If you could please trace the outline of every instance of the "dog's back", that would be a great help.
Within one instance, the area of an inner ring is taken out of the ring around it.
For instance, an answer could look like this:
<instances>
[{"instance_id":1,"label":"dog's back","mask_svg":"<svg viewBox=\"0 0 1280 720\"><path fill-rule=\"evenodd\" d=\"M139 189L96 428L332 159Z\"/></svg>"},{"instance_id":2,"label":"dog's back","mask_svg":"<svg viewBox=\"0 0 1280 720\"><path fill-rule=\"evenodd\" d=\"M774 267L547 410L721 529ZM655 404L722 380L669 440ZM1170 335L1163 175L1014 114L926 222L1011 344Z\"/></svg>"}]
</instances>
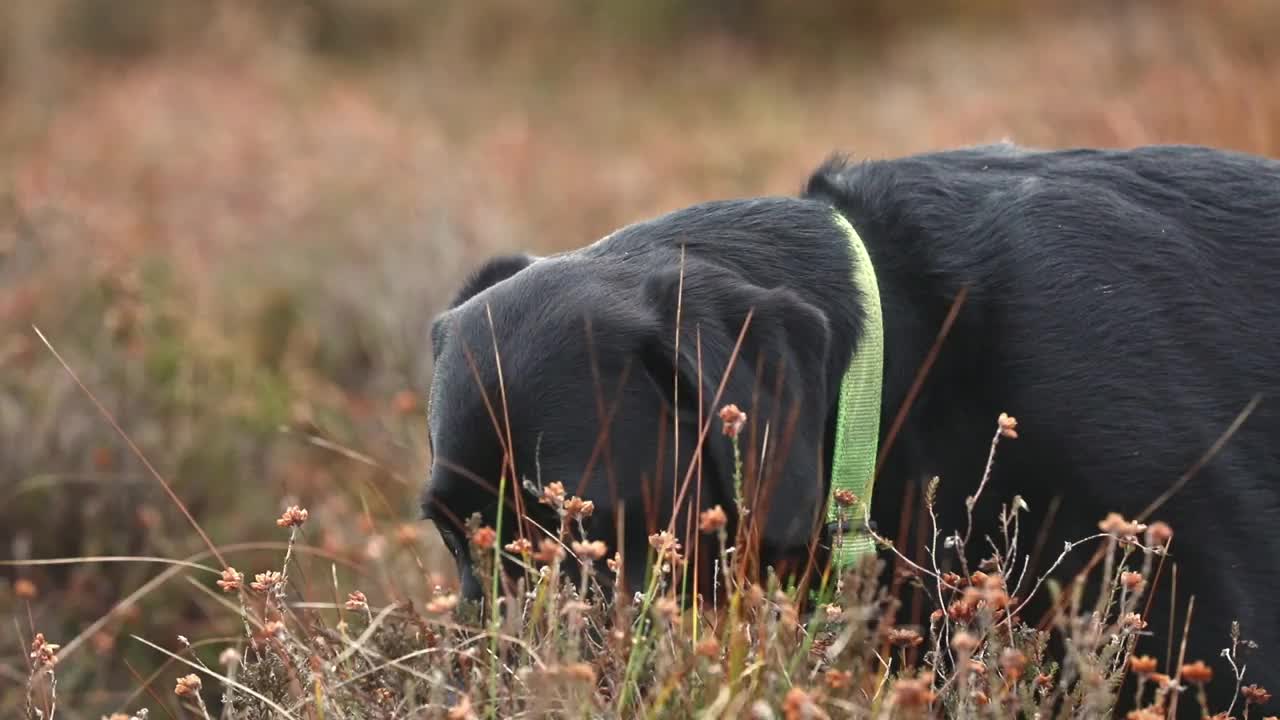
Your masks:
<instances>
[{"instance_id":1,"label":"dog's back","mask_svg":"<svg viewBox=\"0 0 1280 720\"><path fill-rule=\"evenodd\" d=\"M990 420L1003 410L1019 417L1021 438L1001 450L990 498L1001 503L1020 493L1038 511L1061 501L1046 553L1052 560L1063 541L1090 535L1107 511L1136 517L1163 493L1174 492L1148 518L1168 521L1177 532L1172 552L1179 566L1178 633L1185 618L1187 591L1196 595L1189 653L1210 662L1230 642L1229 623L1239 619L1244 636L1263 642L1262 656L1249 664L1253 681L1280 685L1275 666L1280 650L1280 534L1273 529L1280 516L1280 368L1280 162L1202 147L1164 146L1122 150L1035 151L1000 145L862 163L828 162L811 177L804 195L829 201L844 211L866 241L886 293L887 363L908 364L887 373L913 373L919 365L919 350L894 357L894 347L920 347L895 333L895 322L915 335L936 331L952 299L965 287L966 303L912 416L918 419L893 467L911 476L938 474L953 490L951 524L963 522L963 495L972 492L983 467ZM1248 407L1252 411L1207 463L1198 464ZM1164 654L1169 627L1163 614L1158 642L1144 641L1143 652ZM1157 611L1166 611L1168 575L1157 596ZM892 516L897 506L879 506L877 516Z\"/></svg>"}]
</instances>

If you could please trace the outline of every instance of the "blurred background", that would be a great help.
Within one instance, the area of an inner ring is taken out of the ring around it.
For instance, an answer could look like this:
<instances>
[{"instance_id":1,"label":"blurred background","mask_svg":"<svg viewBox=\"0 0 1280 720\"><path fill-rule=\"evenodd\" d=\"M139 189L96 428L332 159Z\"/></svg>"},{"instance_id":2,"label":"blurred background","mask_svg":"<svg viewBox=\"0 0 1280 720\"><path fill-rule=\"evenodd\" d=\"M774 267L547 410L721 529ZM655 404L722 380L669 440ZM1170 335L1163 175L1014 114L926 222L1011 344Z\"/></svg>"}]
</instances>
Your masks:
<instances>
[{"instance_id":1,"label":"blurred background","mask_svg":"<svg viewBox=\"0 0 1280 720\"><path fill-rule=\"evenodd\" d=\"M287 503L308 507L298 593L329 602L358 587L374 598L421 600L427 586L454 582L431 528L415 520L415 496L428 467L422 399L431 369L427 325L466 272L490 253L520 248L543 252L583 245L625 223L709 198L797 191L812 168L833 150L870 158L1003 139L1044 147L1190 141L1274 155L1280 148L1280 4L1270 0L959 0L822 3L815 0L474 0L464 3L376 0L243 1L173 0L7 0L0 4L0 560L97 556L199 557L204 546L180 512L35 334L36 325L176 491L231 563L249 574L279 566L285 535L273 522ZM59 670L60 717L82 718L147 703L155 714L171 701L174 668L130 633L176 651L179 633L207 649L238 631L235 616L183 578L211 587L213 576L157 564L98 562L0 569L0 714L13 717L23 703L26 646L35 630L67 646Z\"/></svg>"}]
</instances>

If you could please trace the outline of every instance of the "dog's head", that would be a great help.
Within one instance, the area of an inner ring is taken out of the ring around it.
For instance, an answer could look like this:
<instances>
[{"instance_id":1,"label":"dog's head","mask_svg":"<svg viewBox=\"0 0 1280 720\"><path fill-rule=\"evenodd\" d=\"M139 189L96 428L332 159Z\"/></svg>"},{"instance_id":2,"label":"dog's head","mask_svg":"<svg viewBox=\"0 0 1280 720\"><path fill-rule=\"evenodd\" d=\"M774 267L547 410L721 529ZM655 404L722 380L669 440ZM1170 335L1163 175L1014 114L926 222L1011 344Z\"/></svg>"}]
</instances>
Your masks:
<instances>
[{"instance_id":1,"label":"dog's head","mask_svg":"<svg viewBox=\"0 0 1280 720\"><path fill-rule=\"evenodd\" d=\"M537 501L537 488L556 481L595 504L583 526L588 536L622 552L627 588L643 587L648 535L672 526L683 544L696 534L697 511L719 504L736 523L734 450L716 417L723 404L735 403L749 415L741 434L742 484L762 547L785 552L804 551L813 538L826 494L824 441L833 391L832 326L812 294L792 283L818 274L811 266L791 273L786 245L796 232L840 237L827 208L815 202L780 200L709 203L626 228L585 249L543 258L517 254L493 259L470 278L431 329L435 366L430 402L431 477L423 497L423 513L433 520L457 561L466 598L480 596L463 526L474 512L495 526L498 489L508 457L520 482L507 481L500 545L516 538L516 506L523 506L528 522L522 528L535 545L561 528L555 511Z\"/></svg>"}]
</instances>

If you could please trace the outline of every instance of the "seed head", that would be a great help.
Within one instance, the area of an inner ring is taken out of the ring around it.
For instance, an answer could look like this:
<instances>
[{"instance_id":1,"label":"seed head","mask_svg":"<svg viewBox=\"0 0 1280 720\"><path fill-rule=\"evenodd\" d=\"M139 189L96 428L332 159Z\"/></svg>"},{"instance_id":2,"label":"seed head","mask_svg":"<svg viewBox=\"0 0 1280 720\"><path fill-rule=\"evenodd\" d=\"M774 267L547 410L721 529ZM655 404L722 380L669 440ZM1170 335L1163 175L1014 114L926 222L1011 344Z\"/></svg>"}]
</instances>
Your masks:
<instances>
[{"instance_id":1,"label":"seed head","mask_svg":"<svg viewBox=\"0 0 1280 720\"><path fill-rule=\"evenodd\" d=\"M1251 705L1265 705L1272 699L1272 695L1266 689L1255 684L1252 684L1241 689L1241 693L1244 697L1247 703Z\"/></svg>"},{"instance_id":2,"label":"seed head","mask_svg":"<svg viewBox=\"0 0 1280 720\"><path fill-rule=\"evenodd\" d=\"M653 608L656 614L670 622L676 621L680 615L680 606L675 600L669 597L663 597L654 602Z\"/></svg>"},{"instance_id":3,"label":"seed head","mask_svg":"<svg viewBox=\"0 0 1280 720\"><path fill-rule=\"evenodd\" d=\"M551 564L564 557L564 549L561 544L549 538L544 538L540 541L539 550L531 557L536 561L545 564Z\"/></svg>"},{"instance_id":4,"label":"seed head","mask_svg":"<svg viewBox=\"0 0 1280 720\"><path fill-rule=\"evenodd\" d=\"M721 655L721 649L720 644L715 637L709 637L698 642L695 648L695 655L711 660L719 660Z\"/></svg>"},{"instance_id":5,"label":"seed head","mask_svg":"<svg viewBox=\"0 0 1280 720\"><path fill-rule=\"evenodd\" d=\"M239 651L231 647L227 647L219 656L219 664L225 667L229 667L241 661L241 655Z\"/></svg>"},{"instance_id":6,"label":"seed head","mask_svg":"<svg viewBox=\"0 0 1280 720\"><path fill-rule=\"evenodd\" d=\"M829 622L837 622L842 618L844 611L841 606L834 604L829 604L824 607L825 618Z\"/></svg>"},{"instance_id":7,"label":"seed head","mask_svg":"<svg viewBox=\"0 0 1280 720\"><path fill-rule=\"evenodd\" d=\"M521 537L507 544L504 548L507 552L524 557L528 557L532 551L532 543L526 538Z\"/></svg>"},{"instance_id":8,"label":"seed head","mask_svg":"<svg viewBox=\"0 0 1280 720\"><path fill-rule=\"evenodd\" d=\"M18 578L14 584L14 592L16 597L23 600L34 600L38 595L37 586L31 580L24 578Z\"/></svg>"},{"instance_id":9,"label":"seed head","mask_svg":"<svg viewBox=\"0 0 1280 720\"><path fill-rule=\"evenodd\" d=\"M565 515L568 519L573 520L589 518L593 514L594 508L594 501L584 500L576 495L566 500L563 507Z\"/></svg>"},{"instance_id":10,"label":"seed head","mask_svg":"<svg viewBox=\"0 0 1280 720\"><path fill-rule=\"evenodd\" d=\"M308 518L308 511L295 505L288 507L276 522L279 527L288 527L295 528L300 527L305 523Z\"/></svg>"},{"instance_id":11,"label":"seed head","mask_svg":"<svg viewBox=\"0 0 1280 720\"><path fill-rule=\"evenodd\" d=\"M843 689L849 687L852 683L852 672L847 670L830 669L825 672L824 678L826 685L833 690Z\"/></svg>"},{"instance_id":12,"label":"seed head","mask_svg":"<svg viewBox=\"0 0 1280 720\"><path fill-rule=\"evenodd\" d=\"M540 504L544 504L558 509L562 507L565 499L565 490L562 482L555 481L547 484L543 489L542 496L539 500Z\"/></svg>"},{"instance_id":13,"label":"seed head","mask_svg":"<svg viewBox=\"0 0 1280 720\"><path fill-rule=\"evenodd\" d=\"M1130 658L1130 669L1136 674L1143 676L1147 676L1155 672L1158 666L1158 661L1154 657L1143 655L1145 656L1135 656Z\"/></svg>"},{"instance_id":14,"label":"seed head","mask_svg":"<svg viewBox=\"0 0 1280 720\"><path fill-rule=\"evenodd\" d=\"M217 586L225 592L231 592L241 589L244 577L243 574L236 570L232 567L228 566L222 572L221 579L216 582Z\"/></svg>"},{"instance_id":15,"label":"seed head","mask_svg":"<svg viewBox=\"0 0 1280 720\"><path fill-rule=\"evenodd\" d=\"M1213 674L1212 668L1200 660L1181 666L1181 677L1188 682L1199 685L1203 685L1208 683L1212 680Z\"/></svg>"},{"instance_id":16,"label":"seed head","mask_svg":"<svg viewBox=\"0 0 1280 720\"><path fill-rule=\"evenodd\" d=\"M894 628L889 630L888 637L890 643L899 647L915 647L920 645L923 641L923 637L916 630L908 628Z\"/></svg>"},{"instance_id":17,"label":"seed head","mask_svg":"<svg viewBox=\"0 0 1280 720\"><path fill-rule=\"evenodd\" d=\"M1027 664L1027 659L1024 653L1012 647L1007 647L1001 654L1000 663L1007 676L1014 677L1020 677Z\"/></svg>"},{"instance_id":18,"label":"seed head","mask_svg":"<svg viewBox=\"0 0 1280 720\"><path fill-rule=\"evenodd\" d=\"M1141 573L1130 571L1122 572L1121 579L1122 585L1128 590L1134 592L1140 591L1145 585L1145 579Z\"/></svg>"},{"instance_id":19,"label":"seed head","mask_svg":"<svg viewBox=\"0 0 1280 720\"><path fill-rule=\"evenodd\" d=\"M1148 527L1144 524L1127 520L1121 514L1112 512L1108 514L1104 520L1099 523L1099 529L1106 533L1124 538L1128 538L1135 537L1144 532Z\"/></svg>"},{"instance_id":20,"label":"seed head","mask_svg":"<svg viewBox=\"0 0 1280 720\"><path fill-rule=\"evenodd\" d=\"M724 528L727 523L727 516L721 506L717 504L713 507L700 513L699 518L699 528L701 532L706 533L716 532Z\"/></svg>"},{"instance_id":21,"label":"seed head","mask_svg":"<svg viewBox=\"0 0 1280 720\"><path fill-rule=\"evenodd\" d=\"M728 404L721 409L719 416L723 423L722 433L731 438L736 438L744 426L747 419L747 414L741 410L734 404Z\"/></svg>"},{"instance_id":22,"label":"seed head","mask_svg":"<svg viewBox=\"0 0 1280 720\"><path fill-rule=\"evenodd\" d=\"M622 568L622 557L620 552L615 552L614 557L608 559L607 564L610 571L616 574L620 572Z\"/></svg>"},{"instance_id":23,"label":"seed head","mask_svg":"<svg viewBox=\"0 0 1280 720\"><path fill-rule=\"evenodd\" d=\"M840 507L853 507L858 501L857 497L851 490L839 490L835 492L834 497L836 504Z\"/></svg>"},{"instance_id":24,"label":"seed head","mask_svg":"<svg viewBox=\"0 0 1280 720\"><path fill-rule=\"evenodd\" d=\"M596 680L596 674L594 669L590 664L582 662L568 664L563 669L563 675L569 679L587 684L594 684Z\"/></svg>"},{"instance_id":25,"label":"seed head","mask_svg":"<svg viewBox=\"0 0 1280 720\"><path fill-rule=\"evenodd\" d=\"M1121 624L1122 628L1128 630L1136 632L1145 629L1148 624L1139 613L1127 613L1121 619Z\"/></svg>"},{"instance_id":26,"label":"seed head","mask_svg":"<svg viewBox=\"0 0 1280 720\"><path fill-rule=\"evenodd\" d=\"M348 594L348 599L345 604L346 610L357 611L364 611L368 609L367 598L363 592L356 590Z\"/></svg>"},{"instance_id":27,"label":"seed head","mask_svg":"<svg viewBox=\"0 0 1280 720\"><path fill-rule=\"evenodd\" d=\"M1147 540L1149 546L1156 547L1164 547L1173 538L1173 530L1166 522L1158 521L1151 524L1147 530Z\"/></svg>"},{"instance_id":28,"label":"seed head","mask_svg":"<svg viewBox=\"0 0 1280 720\"><path fill-rule=\"evenodd\" d=\"M785 720L799 720L818 716L816 705L810 695L799 687L793 686L786 694L782 707Z\"/></svg>"},{"instance_id":29,"label":"seed head","mask_svg":"<svg viewBox=\"0 0 1280 720\"><path fill-rule=\"evenodd\" d=\"M928 678L904 678L897 681L894 686L894 698L898 706L916 708L925 706L933 702L935 696L930 687Z\"/></svg>"},{"instance_id":30,"label":"seed head","mask_svg":"<svg viewBox=\"0 0 1280 720\"><path fill-rule=\"evenodd\" d=\"M200 691L202 687L202 683L200 677L194 674L189 674L177 679L174 693L180 697L187 697L197 695Z\"/></svg>"},{"instance_id":31,"label":"seed head","mask_svg":"<svg viewBox=\"0 0 1280 720\"><path fill-rule=\"evenodd\" d=\"M649 543L657 552L659 562L670 561L673 565L679 563L682 559L680 555L681 545L672 533L664 530L649 536Z\"/></svg>"},{"instance_id":32,"label":"seed head","mask_svg":"<svg viewBox=\"0 0 1280 720\"><path fill-rule=\"evenodd\" d=\"M493 528L486 526L482 526L475 531L471 537L471 543L478 549L482 551L487 551L493 548L497 538L497 535Z\"/></svg>"},{"instance_id":33,"label":"seed head","mask_svg":"<svg viewBox=\"0 0 1280 720\"><path fill-rule=\"evenodd\" d=\"M580 542L576 541L572 543L571 547L575 555L584 560L591 561L596 561L604 558L607 551L606 545L601 541Z\"/></svg>"},{"instance_id":34,"label":"seed head","mask_svg":"<svg viewBox=\"0 0 1280 720\"><path fill-rule=\"evenodd\" d=\"M1036 686L1046 691L1052 688L1054 683L1054 679L1052 675L1044 673L1042 673L1036 676L1035 682Z\"/></svg>"},{"instance_id":35,"label":"seed head","mask_svg":"<svg viewBox=\"0 0 1280 720\"><path fill-rule=\"evenodd\" d=\"M34 667L38 669L55 665L57 661L56 653L60 645L47 642L43 633L36 633L31 645L31 651L29 656L33 663Z\"/></svg>"},{"instance_id":36,"label":"seed head","mask_svg":"<svg viewBox=\"0 0 1280 720\"><path fill-rule=\"evenodd\" d=\"M989 704L990 700L986 693L980 690L976 690L972 692L972 697L977 705L981 706L985 706Z\"/></svg>"},{"instance_id":37,"label":"seed head","mask_svg":"<svg viewBox=\"0 0 1280 720\"><path fill-rule=\"evenodd\" d=\"M979 638L971 633L963 631L959 631L954 634L950 642L950 646L959 653L966 654L970 654L979 646Z\"/></svg>"},{"instance_id":38,"label":"seed head","mask_svg":"<svg viewBox=\"0 0 1280 720\"><path fill-rule=\"evenodd\" d=\"M998 419L999 432L1003 436L1011 439L1015 439L1019 436L1016 431L1017 423L1017 419L1004 413L1001 413Z\"/></svg>"},{"instance_id":39,"label":"seed head","mask_svg":"<svg viewBox=\"0 0 1280 720\"><path fill-rule=\"evenodd\" d=\"M276 587L283 581L281 573L277 571L270 571L256 574L254 581L250 583L250 588L256 592L263 593L267 593Z\"/></svg>"}]
</instances>

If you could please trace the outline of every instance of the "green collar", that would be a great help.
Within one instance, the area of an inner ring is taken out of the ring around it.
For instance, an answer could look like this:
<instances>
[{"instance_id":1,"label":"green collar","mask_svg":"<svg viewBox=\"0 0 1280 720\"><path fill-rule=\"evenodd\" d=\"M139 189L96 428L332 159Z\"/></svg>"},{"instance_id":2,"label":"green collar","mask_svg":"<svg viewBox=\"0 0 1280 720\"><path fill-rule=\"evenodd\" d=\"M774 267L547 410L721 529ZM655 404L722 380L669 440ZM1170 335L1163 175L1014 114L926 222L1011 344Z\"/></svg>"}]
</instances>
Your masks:
<instances>
[{"instance_id":1,"label":"green collar","mask_svg":"<svg viewBox=\"0 0 1280 720\"><path fill-rule=\"evenodd\" d=\"M870 257L858 233L844 216L837 211L834 218L847 234L854 260L853 280L865 312L864 328L853 357L843 377L839 395L836 437L827 512L828 527L839 528L842 520L848 531L831 533L833 569L839 572L860 558L875 551L874 541L864 524L870 508L878 448L881 405L884 338L882 311L877 281ZM835 497L843 491L851 492L855 498L852 506L842 508Z\"/></svg>"}]
</instances>

